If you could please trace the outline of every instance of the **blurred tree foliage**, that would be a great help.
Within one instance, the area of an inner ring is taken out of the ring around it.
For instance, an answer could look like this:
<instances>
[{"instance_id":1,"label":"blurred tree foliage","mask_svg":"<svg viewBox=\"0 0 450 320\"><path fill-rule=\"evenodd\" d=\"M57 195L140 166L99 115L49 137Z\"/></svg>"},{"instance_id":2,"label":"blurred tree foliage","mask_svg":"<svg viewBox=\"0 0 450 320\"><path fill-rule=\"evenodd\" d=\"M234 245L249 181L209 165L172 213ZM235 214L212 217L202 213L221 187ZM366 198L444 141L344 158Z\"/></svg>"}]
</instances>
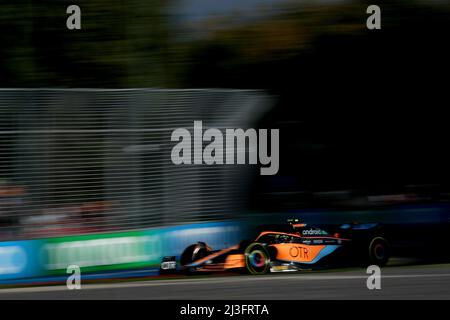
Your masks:
<instances>
[{"instance_id":1,"label":"blurred tree foliage","mask_svg":"<svg viewBox=\"0 0 450 320\"><path fill-rule=\"evenodd\" d=\"M410 66L418 59L430 59L429 63L436 64L448 53L442 46L448 34L449 5L428 4L424 1L389 0L378 3L382 8L382 30L372 32L366 29L366 8L371 2L366 0L338 1L323 3L288 1L275 14L268 8L254 8L261 12L260 17L246 21L245 17L214 17L190 28L174 26L177 0L29 0L2 0L0 14L0 87L106 87L117 88L140 87L218 87L261 88L278 93L297 91L299 85L310 87L338 82L340 73L353 74L356 88L361 84L369 63L379 71L393 67L406 74L413 72ZM66 7L75 3L82 8L82 30L67 30L66 25ZM195 32L204 33L196 37Z\"/></svg>"},{"instance_id":2,"label":"blurred tree foliage","mask_svg":"<svg viewBox=\"0 0 450 320\"><path fill-rule=\"evenodd\" d=\"M59 0L3 0L1 4L0 19L1 44L0 49L0 87L136 87L164 86L166 82L163 59L168 42L167 21L165 16L166 6L171 2L164 0L79 0L75 1ZM66 8L74 3L81 7L81 30L67 30L66 25Z\"/></svg>"},{"instance_id":3,"label":"blurred tree foliage","mask_svg":"<svg viewBox=\"0 0 450 320\"><path fill-rule=\"evenodd\" d=\"M374 32L366 28L366 8L373 2L365 0L356 0L317 4L287 2L282 13L232 27L219 29L203 39L192 43L187 50L186 83L192 86L262 88L278 93L290 91L295 95L300 84L307 86L315 85L340 84L340 76L354 74L355 88L363 84L368 70L372 69L387 74L394 73L398 76L405 76L402 80L411 81L415 78L406 76L417 74L418 68L425 72L429 72L434 68L438 69L442 62L447 60L449 50L447 41L450 24L450 4L442 2L399 0L385 0L377 3L382 9L382 29ZM394 77L386 80L394 82L390 85L395 85ZM373 82L375 78L370 78L365 84ZM208 21L204 26L211 25L214 21Z\"/></svg>"}]
</instances>

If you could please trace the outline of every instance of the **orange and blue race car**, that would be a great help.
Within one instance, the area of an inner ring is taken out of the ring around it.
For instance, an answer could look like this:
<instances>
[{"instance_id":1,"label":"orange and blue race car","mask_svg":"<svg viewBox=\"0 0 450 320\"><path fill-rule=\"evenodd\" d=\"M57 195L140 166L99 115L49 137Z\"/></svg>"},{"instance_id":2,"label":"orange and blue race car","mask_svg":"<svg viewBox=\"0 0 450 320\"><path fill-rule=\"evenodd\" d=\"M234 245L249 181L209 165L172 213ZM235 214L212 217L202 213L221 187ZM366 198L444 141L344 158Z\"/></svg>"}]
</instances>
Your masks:
<instances>
[{"instance_id":1,"label":"orange and blue race car","mask_svg":"<svg viewBox=\"0 0 450 320\"><path fill-rule=\"evenodd\" d=\"M163 258L160 268L161 273L180 271L188 274L206 272L243 271L257 275L272 272L279 272L309 270L340 266L357 265L377 265L381 267L386 264L390 256L389 242L385 239L383 226L377 223L361 224L354 223L335 226L314 226L302 223L295 219L290 219L288 224L265 226L253 241L245 240L234 246L219 250L214 250L203 242L198 242L187 247L177 260L174 256Z\"/></svg>"}]
</instances>

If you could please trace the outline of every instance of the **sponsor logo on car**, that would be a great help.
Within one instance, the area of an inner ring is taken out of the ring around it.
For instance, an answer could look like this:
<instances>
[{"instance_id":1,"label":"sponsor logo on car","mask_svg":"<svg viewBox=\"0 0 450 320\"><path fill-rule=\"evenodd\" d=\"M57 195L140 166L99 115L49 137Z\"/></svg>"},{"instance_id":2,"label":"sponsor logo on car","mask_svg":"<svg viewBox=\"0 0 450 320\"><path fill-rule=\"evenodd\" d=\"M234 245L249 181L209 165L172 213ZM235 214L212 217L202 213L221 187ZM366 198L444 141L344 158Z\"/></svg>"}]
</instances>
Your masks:
<instances>
[{"instance_id":1,"label":"sponsor logo on car","mask_svg":"<svg viewBox=\"0 0 450 320\"><path fill-rule=\"evenodd\" d=\"M167 262L162 262L161 265L161 269L164 270L171 270L176 269L176 261L165 261Z\"/></svg>"},{"instance_id":2,"label":"sponsor logo on car","mask_svg":"<svg viewBox=\"0 0 450 320\"><path fill-rule=\"evenodd\" d=\"M327 235L327 232L323 230L317 229L307 229L309 230L304 230L302 231L302 235Z\"/></svg>"},{"instance_id":3,"label":"sponsor logo on car","mask_svg":"<svg viewBox=\"0 0 450 320\"><path fill-rule=\"evenodd\" d=\"M295 258L299 257L300 258L309 258L308 256L309 250L305 247L298 246L294 246L290 248L289 253L291 257Z\"/></svg>"}]
</instances>

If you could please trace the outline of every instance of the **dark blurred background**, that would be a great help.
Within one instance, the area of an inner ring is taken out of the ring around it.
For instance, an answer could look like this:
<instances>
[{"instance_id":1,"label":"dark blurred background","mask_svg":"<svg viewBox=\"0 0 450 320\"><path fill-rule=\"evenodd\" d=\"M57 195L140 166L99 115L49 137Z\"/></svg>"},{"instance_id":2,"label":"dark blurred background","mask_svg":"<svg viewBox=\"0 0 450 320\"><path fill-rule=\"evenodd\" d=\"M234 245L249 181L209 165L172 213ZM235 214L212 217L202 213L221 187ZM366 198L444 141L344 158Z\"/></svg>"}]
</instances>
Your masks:
<instances>
[{"instance_id":1,"label":"dark blurred background","mask_svg":"<svg viewBox=\"0 0 450 320\"><path fill-rule=\"evenodd\" d=\"M261 89L276 98L274 106L259 122L259 128L280 128L280 172L274 176L253 175L247 205L249 211L297 210L303 208L362 208L401 203L439 203L449 201L448 137L450 128L445 111L448 104L450 6L445 1L338 1L274 1L129 0L76 0L81 9L81 30L67 30L65 9L74 1L56 0L16 1L2 0L0 14L0 88L211 88ZM381 7L381 30L366 29L367 6L375 3Z\"/></svg>"}]
</instances>

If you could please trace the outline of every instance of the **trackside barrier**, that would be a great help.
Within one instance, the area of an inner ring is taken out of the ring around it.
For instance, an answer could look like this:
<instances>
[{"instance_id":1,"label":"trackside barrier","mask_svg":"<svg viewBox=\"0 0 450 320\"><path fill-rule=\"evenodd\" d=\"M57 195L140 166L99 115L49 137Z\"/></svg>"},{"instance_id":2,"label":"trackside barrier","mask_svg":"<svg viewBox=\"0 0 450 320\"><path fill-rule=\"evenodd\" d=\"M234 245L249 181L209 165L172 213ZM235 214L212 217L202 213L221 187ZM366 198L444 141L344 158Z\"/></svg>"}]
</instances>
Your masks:
<instances>
[{"instance_id":1,"label":"trackside barrier","mask_svg":"<svg viewBox=\"0 0 450 320\"><path fill-rule=\"evenodd\" d=\"M94 272L112 270L123 270L158 266L163 256L170 255L179 256L186 246L197 241L204 241L214 248L221 248L238 243L246 233L246 228L239 223L227 222L217 222L215 223L203 223L172 227L113 233L72 236L45 239L8 242L0 242L0 280L9 280L29 278L32 283L33 278L66 274L66 270L69 265L78 265L83 272Z\"/></svg>"}]
</instances>

